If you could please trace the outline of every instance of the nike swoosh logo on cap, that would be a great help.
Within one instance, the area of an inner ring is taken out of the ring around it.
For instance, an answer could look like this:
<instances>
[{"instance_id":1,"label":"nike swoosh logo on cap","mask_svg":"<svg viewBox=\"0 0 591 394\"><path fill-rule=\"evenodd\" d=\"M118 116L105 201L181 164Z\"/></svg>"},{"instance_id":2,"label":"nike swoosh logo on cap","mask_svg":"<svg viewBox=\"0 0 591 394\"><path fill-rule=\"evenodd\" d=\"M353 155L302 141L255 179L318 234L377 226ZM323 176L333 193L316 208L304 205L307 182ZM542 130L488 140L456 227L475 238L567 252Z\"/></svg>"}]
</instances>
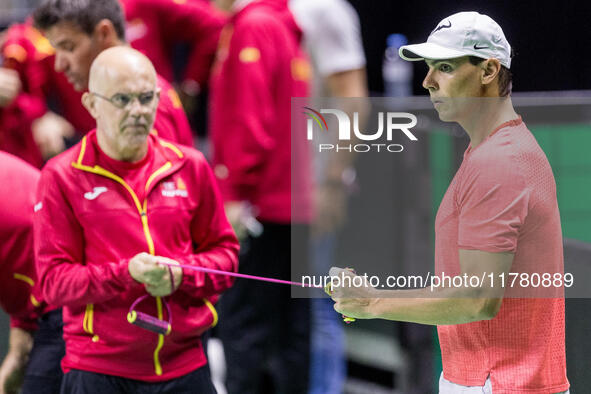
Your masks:
<instances>
[{"instance_id":1,"label":"nike swoosh logo on cap","mask_svg":"<svg viewBox=\"0 0 591 394\"><path fill-rule=\"evenodd\" d=\"M476 50L483 49L487 49L490 47L486 46L477 46L477 44L474 44L473 48Z\"/></svg>"},{"instance_id":2,"label":"nike swoosh logo on cap","mask_svg":"<svg viewBox=\"0 0 591 394\"><path fill-rule=\"evenodd\" d=\"M443 25L443 24L439 26L434 30L433 31L431 34L432 34L438 31L446 28L450 28L452 25L450 21L448 21L448 25Z\"/></svg>"}]
</instances>

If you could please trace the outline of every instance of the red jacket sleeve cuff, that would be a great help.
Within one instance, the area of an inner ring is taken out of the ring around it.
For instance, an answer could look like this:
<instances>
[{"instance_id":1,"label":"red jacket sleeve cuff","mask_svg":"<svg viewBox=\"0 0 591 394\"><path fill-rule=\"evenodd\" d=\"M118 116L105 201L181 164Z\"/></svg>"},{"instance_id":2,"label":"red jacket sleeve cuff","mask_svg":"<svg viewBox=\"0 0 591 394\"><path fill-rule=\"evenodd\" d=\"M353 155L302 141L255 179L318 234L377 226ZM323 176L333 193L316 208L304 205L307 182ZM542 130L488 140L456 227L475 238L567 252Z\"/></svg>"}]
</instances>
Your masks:
<instances>
[{"instance_id":1,"label":"red jacket sleeve cuff","mask_svg":"<svg viewBox=\"0 0 591 394\"><path fill-rule=\"evenodd\" d=\"M123 286L127 289L137 286L144 286L135 280L130 274L128 266L130 259L123 259L120 260L116 270L117 276L121 282Z\"/></svg>"},{"instance_id":2,"label":"red jacket sleeve cuff","mask_svg":"<svg viewBox=\"0 0 591 394\"><path fill-rule=\"evenodd\" d=\"M20 328L26 331L33 332L31 331L36 331L38 328L38 324L36 319L30 318L19 318L11 316L10 317L10 327L13 328Z\"/></svg>"},{"instance_id":3,"label":"red jacket sleeve cuff","mask_svg":"<svg viewBox=\"0 0 591 394\"><path fill-rule=\"evenodd\" d=\"M195 289L203 286L205 282L205 273L193 270L186 268L182 268L183 272L183 276L178 290L186 292L190 294L194 293ZM187 261L178 261L182 264L187 264Z\"/></svg>"}]
</instances>

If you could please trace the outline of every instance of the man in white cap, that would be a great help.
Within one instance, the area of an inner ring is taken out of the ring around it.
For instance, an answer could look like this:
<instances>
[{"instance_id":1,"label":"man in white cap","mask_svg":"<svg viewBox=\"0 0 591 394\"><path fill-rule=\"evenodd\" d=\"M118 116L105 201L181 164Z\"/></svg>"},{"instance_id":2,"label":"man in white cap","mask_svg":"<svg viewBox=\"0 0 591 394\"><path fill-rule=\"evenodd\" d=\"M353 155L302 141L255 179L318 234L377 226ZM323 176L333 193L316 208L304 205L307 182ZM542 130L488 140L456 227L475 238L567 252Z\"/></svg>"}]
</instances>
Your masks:
<instances>
[{"instance_id":1,"label":"man in white cap","mask_svg":"<svg viewBox=\"0 0 591 394\"><path fill-rule=\"evenodd\" d=\"M426 43L400 47L400 56L409 61L424 60L430 68L422 84L428 91L441 120L460 123L471 139L460 168L451 183L440 205L435 222L435 272L440 280L444 276L470 278L470 283L453 281L440 286L409 290L380 290L370 287L333 286L330 290L337 311L354 318L379 318L437 325L444 369L439 381L440 393L516 393L541 394L568 392L569 385L566 375L563 285L561 281L551 284L541 298L527 282L520 282L517 289L490 279L508 278L517 273L526 280L542 272L563 275L562 239L555 184L550 166L543 152L513 107L511 99L511 48L498 24L489 17L475 12L460 12L442 20L431 33ZM332 268L331 275L354 276L350 271Z\"/></svg>"}]
</instances>

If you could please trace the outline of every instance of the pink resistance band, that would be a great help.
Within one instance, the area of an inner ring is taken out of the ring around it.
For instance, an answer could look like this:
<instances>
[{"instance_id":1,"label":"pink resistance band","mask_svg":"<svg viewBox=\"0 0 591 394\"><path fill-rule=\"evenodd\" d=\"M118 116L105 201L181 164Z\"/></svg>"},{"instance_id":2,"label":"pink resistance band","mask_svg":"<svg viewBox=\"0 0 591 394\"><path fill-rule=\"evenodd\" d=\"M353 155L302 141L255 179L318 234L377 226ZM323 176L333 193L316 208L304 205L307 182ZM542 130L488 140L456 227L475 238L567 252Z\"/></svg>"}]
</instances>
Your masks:
<instances>
[{"instance_id":1,"label":"pink resistance band","mask_svg":"<svg viewBox=\"0 0 591 394\"><path fill-rule=\"evenodd\" d=\"M167 309L168 315L168 321L161 320L157 318L135 310L135 306L145 299L149 295L144 295L136 300L130 308L127 318L129 322L140 327L159 334L167 335L171 332L172 322L172 318L170 308L166 301L162 300ZM171 267L179 267L207 273L222 275L267 282L303 287L322 288L322 286L306 285L302 283L265 277L237 273L196 266L181 264L170 263L159 261L159 264L167 266L169 272L171 283L171 291L174 292L175 288L174 276ZM356 320L355 319L342 315L344 322L348 324Z\"/></svg>"},{"instance_id":2,"label":"pink resistance band","mask_svg":"<svg viewBox=\"0 0 591 394\"><path fill-rule=\"evenodd\" d=\"M319 288L323 288L322 286L306 285L300 282L289 281L259 276L243 274L196 266L181 264L169 263L161 261L157 263L168 266L170 271L170 267L175 266L192 270L208 273L222 275L267 282L290 285L295 286L304 287ZM353 323L356 319L342 314L343 321L347 324ZM354 269L350 271L355 272Z\"/></svg>"},{"instance_id":3,"label":"pink resistance band","mask_svg":"<svg viewBox=\"0 0 591 394\"><path fill-rule=\"evenodd\" d=\"M179 267L193 270L208 273L221 275L230 276L241 278L261 281L303 287L322 288L322 286L306 285L302 283L265 277L243 274L233 272L225 271L202 267L189 265L170 263L159 261L158 264L165 265L169 267Z\"/></svg>"}]
</instances>

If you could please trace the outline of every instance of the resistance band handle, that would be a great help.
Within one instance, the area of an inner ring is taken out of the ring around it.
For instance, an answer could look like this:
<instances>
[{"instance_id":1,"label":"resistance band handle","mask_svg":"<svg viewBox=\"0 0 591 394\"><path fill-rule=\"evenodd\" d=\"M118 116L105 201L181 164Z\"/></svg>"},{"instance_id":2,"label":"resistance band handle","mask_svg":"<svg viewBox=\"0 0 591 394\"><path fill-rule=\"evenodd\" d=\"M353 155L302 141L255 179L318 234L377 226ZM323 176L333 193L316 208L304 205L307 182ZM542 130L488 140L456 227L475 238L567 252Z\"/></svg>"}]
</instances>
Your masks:
<instances>
[{"instance_id":1,"label":"resistance band handle","mask_svg":"<svg viewBox=\"0 0 591 394\"><path fill-rule=\"evenodd\" d=\"M146 313L135 310L135 307L141 302L149 296L147 295L143 295L134 301L129 310L127 317L128 322L137 326L155 333L167 335L171 332L172 326L172 316L169 304L162 298L162 301L166 307L168 314L169 321L161 320Z\"/></svg>"},{"instance_id":2,"label":"resistance band handle","mask_svg":"<svg viewBox=\"0 0 591 394\"><path fill-rule=\"evenodd\" d=\"M168 335L171 331L171 324L168 322L159 319L143 312L133 310L128 313L127 318L128 322L142 328L158 334Z\"/></svg>"}]
</instances>

